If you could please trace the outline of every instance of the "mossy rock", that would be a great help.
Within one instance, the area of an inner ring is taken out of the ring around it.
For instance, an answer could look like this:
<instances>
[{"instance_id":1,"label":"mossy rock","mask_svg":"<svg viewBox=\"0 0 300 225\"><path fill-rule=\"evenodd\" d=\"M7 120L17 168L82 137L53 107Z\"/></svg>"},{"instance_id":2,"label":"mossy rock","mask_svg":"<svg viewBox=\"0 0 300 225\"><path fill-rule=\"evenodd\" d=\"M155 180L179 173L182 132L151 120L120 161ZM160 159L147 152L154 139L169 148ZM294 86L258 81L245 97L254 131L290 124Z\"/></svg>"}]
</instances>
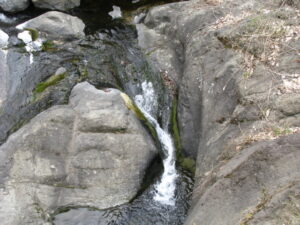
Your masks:
<instances>
[{"instance_id":1,"label":"mossy rock","mask_svg":"<svg viewBox=\"0 0 300 225\"><path fill-rule=\"evenodd\" d=\"M183 168L193 173L194 175L196 168L196 163L194 159L187 157L183 158L182 157L179 161L179 165Z\"/></svg>"},{"instance_id":2,"label":"mossy rock","mask_svg":"<svg viewBox=\"0 0 300 225\"><path fill-rule=\"evenodd\" d=\"M47 52L53 51L56 50L55 46L53 42L54 41L48 40L44 42L43 41L42 47L42 51Z\"/></svg>"},{"instance_id":3,"label":"mossy rock","mask_svg":"<svg viewBox=\"0 0 300 225\"><path fill-rule=\"evenodd\" d=\"M29 31L31 36L32 40L35 41L39 38L39 32L35 29L29 28L25 28L25 30Z\"/></svg>"},{"instance_id":4,"label":"mossy rock","mask_svg":"<svg viewBox=\"0 0 300 225\"><path fill-rule=\"evenodd\" d=\"M172 105L171 118L172 132L176 149L177 153L181 151L181 146L180 135L177 120L177 99L175 98L174 97Z\"/></svg>"},{"instance_id":5,"label":"mossy rock","mask_svg":"<svg viewBox=\"0 0 300 225\"><path fill-rule=\"evenodd\" d=\"M134 103L128 95L124 93L122 93L120 94L124 101L128 109L135 113L136 117L143 122L150 131L152 136L156 139L157 139L157 133L155 129L152 125L147 119L142 112Z\"/></svg>"},{"instance_id":6,"label":"mossy rock","mask_svg":"<svg viewBox=\"0 0 300 225\"><path fill-rule=\"evenodd\" d=\"M54 75L49 78L44 82L39 83L34 90L34 93L41 93L47 88L50 86L52 86L56 84L60 81L64 79L66 75L66 73L62 73L64 74L60 74Z\"/></svg>"}]
</instances>

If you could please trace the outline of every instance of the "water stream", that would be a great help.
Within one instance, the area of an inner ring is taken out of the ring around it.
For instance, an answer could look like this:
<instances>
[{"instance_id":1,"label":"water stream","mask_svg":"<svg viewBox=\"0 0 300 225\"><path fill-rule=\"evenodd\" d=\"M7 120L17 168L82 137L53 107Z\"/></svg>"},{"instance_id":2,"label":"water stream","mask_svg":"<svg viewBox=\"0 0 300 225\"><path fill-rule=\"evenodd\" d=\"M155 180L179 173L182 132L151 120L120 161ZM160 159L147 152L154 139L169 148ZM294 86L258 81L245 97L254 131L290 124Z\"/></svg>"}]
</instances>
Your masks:
<instances>
[{"instance_id":1,"label":"water stream","mask_svg":"<svg viewBox=\"0 0 300 225\"><path fill-rule=\"evenodd\" d=\"M155 200L163 204L170 205L174 206L175 202L174 196L176 187L175 182L177 175L175 165L175 149L173 141L170 135L167 130L162 129L160 125L151 113L153 106L157 104L157 98L156 98L152 83L151 82L147 83L146 81L142 83L142 94L135 96L135 103L140 109L148 120L155 128L165 157L163 161L164 171L160 181L155 185L155 191L154 200Z\"/></svg>"},{"instance_id":2,"label":"water stream","mask_svg":"<svg viewBox=\"0 0 300 225\"><path fill-rule=\"evenodd\" d=\"M147 188L138 195L132 202L115 207L103 210L97 210L89 208L68 208L62 209L63 213L57 213L52 221L54 225L182 225L187 214L190 204L191 193L193 186L193 181L189 173L180 167L176 168L175 149L171 135L167 132L168 125L167 123L163 129L155 117L157 111L158 97L152 83L147 80L139 84L141 92L135 95L134 100L136 104L151 124L155 127L163 154L163 169L162 173L158 173ZM161 166L157 162L147 171L156 170Z\"/></svg>"}]
</instances>

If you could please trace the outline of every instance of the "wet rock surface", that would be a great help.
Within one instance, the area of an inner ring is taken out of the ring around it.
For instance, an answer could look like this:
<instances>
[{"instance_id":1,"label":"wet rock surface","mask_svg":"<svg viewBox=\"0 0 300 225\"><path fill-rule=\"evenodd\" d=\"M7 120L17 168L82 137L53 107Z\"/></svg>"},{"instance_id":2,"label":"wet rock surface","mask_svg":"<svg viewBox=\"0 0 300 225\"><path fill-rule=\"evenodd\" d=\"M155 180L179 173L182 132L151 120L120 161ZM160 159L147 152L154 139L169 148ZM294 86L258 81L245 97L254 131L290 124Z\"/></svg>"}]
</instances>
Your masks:
<instances>
[{"instance_id":1,"label":"wet rock surface","mask_svg":"<svg viewBox=\"0 0 300 225\"><path fill-rule=\"evenodd\" d=\"M115 89L98 90L89 83L85 82L76 85L72 91L69 105L56 106L44 111L13 135L0 147L1 169L0 217L4 224L38 224L49 220L49 215L59 208L69 206L84 206L100 208L109 208L129 201L137 194L144 176L145 171L151 161L157 153L156 148L148 134L131 111L127 108L120 95L121 92Z\"/></svg>"},{"instance_id":2,"label":"wet rock surface","mask_svg":"<svg viewBox=\"0 0 300 225\"><path fill-rule=\"evenodd\" d=\"M179 225L183 224L190 206L190 194L193 187L193 181L190 176L186 171L179 171L180 175L176 182L176 193L175 206L163 205L153 200L154 193L153 192L154 188L153 183L140 195L135 198L131 203L105 210L95 210L87 208L70 208L64 210L66 211L53 216L53 223L56 225L71 225L79 223L94 225L105 225L109 224L128 225Z\"/></svg>"},{"instance_id":3,"label":"wet rock surface","mask_svg":"<svg viewBox=\"0 0 300 225\"><path fill-rule=\"evenodd\" d=\"M40 112L55 104L66 104L72 87L77 83L86 80L98 87L114 87L120 89L127 89L129 94L133 96L141 91L137 84L142 83L145 78L151 79L157 90L163 93L163 88L160 79L156 79L154 73L143 58L134 41L135 33L131 26L116 26L111 31L101 30L92 35L87 36L84 40L63 41L49 40L40 35L43 40L43 46L41 50L30 54L24 49L23 45L19 46L10 43L10 48L2 52L3 56L1 60L3 72L1 78L5 81L0 84L5 99L2 104L2 110L0 113L0 143L3 143L9 134L15 131ZM59 67L64 67L67 71L58 79L53 82L49 82ZM160 97L163 101L165 96L161 93ZM18 60L18 66L14 65L16 60ZM40 90L38 86L44 86ZM12 33L11 40L14 37Z\"/></svg>"}]
</instances>

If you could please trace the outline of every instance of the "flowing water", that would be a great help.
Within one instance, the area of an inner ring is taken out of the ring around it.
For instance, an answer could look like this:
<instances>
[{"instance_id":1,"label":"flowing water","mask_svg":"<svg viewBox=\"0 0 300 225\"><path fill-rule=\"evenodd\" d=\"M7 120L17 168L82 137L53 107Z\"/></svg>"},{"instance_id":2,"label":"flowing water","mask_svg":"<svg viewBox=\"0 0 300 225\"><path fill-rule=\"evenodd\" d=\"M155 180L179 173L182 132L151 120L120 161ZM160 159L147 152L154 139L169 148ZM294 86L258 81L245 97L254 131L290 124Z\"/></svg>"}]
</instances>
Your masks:
<instances>
[{"instance_id":1,"label":"flowing water","mask_svg":"<svg viewBox=\"0 0 300 225\"><path fill-rule=\"evenodd\" d=\"M53 224L58 225L182 225L186 217L189 206L190 193L191 193L193 182L189 174L179 168L178 172L178 176L175 183L174 206L166 205L154 200L154 192L157 180L151 185L139 196L130 203L104 210L98 210L86 208L68 209L69 211L56 215L53 221Z\"/></svg>"},{"instance_id":2,"label":"flowing water","mask_svg":"<svg viewBox=\"0 0 300 225\"><path fill-rule=\"evenodd\" d=\"M156 177L145 190L130 203L104 210L98 210L87 208L69 208L61 209L64 213L57 213L52 222L56 225L182 225L186 217L189 206L193 184L190 174L178 166L176 171L175 154L175 150L171 135L167 132L167 124L165 129L162 128L155 118L156 110L158 102L158 97L151 82L144 81L140 84L142 93L135 95L134 99L136 104L140 109L151 124L155 127L162 150L163 154L163 172L156 175ZM148 170L159 169L159 162Z\"/></svg>"},{"instance_id":3,"label":"flowing water","mask_svg":"<svg viewBox=\"0 0 300 225\"><path fill-rule=\"evenodd\" d=\"M174 206L175 202L174 196L176 187L175 182L177 176L175 162L175 149L173 141L170 135L167 130L163 130L160 125L151 113L153 106L157 104L157 99L151 82L142 82L142 94L135 96L135 103L140 109L148 120L155 128L165 157L163 161L164 171L160 181L155 186L155 190L156 190L155 194L154 199L162 204Z\"/></svg>"},{"instance_id":4,"label":"flowing water","mask_svg":"<svg viewBox=\"0 0 300 225\"><path fill-rule=\"evenodd\" d=\"M153 163L152 167L148 169L145 179L144 186L136 198L129 203L112 208L103 210L97 210L90 208L80 208L64 207L57 210L52 216L52 225L182 225L186 217L190 201L193 182L190 173L176 165L175 149L172 137L169 133L170 109L171 98L170 95L163 85L159 75L152 71L149 67L140 50L135 47L136 37L132 29L122 24L123 22L119 20L115 21L111 20L109 14L111 6L99 7L105 11L102 14L97 11L98 7L89 7L87 5L74 10L73 14L81 17L87 25L86 33L90 34L90 38L95 44L99 44L99 50L104 52L96 56L100 59L98 65L103 74L113 70L120 80L120 85L127 94L132 98L156 131L162 154L162 162L158 159ZM0 24L2 29L14 35L14 26L35 16L40 14L44 11L35 10L33 14L29 11L19 15L13 16L0 14ZM131 67L127 66L124 70L123 61L133 66ZM91 10L95 10L95 16L91 14ZM92 60L87 57L86 60L90 63Z\"/></svg>"}]
</instances>

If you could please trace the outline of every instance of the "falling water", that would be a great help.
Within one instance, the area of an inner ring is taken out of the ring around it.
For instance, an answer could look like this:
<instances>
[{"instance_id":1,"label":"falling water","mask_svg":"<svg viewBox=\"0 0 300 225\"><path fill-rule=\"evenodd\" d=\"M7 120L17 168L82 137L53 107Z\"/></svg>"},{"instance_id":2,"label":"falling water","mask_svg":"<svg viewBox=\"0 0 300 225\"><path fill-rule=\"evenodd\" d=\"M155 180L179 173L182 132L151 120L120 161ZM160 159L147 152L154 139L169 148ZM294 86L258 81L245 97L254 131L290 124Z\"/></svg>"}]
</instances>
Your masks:
<instances>
[{"instance_id":1,"label":"falling water","mask_svg":"<svg viewBox=\"0 0 300 225\"><path fill-rule=\"evenodd\" d=\"M153 115L153 110L157 104L157 98L154 91L153 86L151 82L142 82L142 88L143 94L135 96L135 102L136 104L144 114L149 121L155 128L165 156L164 161L163 159L164 171L160 181L155 186L155 193L154 200L166 205L175 205L175 197L174 199L176 185L175 183L177 175L175 167L175 151L174 144L170 135L167 131L163 130Z\"/></svg>"}]
</instances>

